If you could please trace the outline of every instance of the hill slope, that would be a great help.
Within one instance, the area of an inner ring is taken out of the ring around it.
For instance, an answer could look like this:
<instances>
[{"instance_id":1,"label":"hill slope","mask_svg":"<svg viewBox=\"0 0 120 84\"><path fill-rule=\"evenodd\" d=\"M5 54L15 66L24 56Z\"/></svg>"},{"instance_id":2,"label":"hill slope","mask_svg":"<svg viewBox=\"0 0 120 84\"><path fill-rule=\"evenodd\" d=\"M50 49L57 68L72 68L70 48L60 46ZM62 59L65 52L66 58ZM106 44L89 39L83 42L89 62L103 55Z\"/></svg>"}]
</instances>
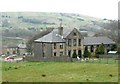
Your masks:
<instances>
[{"instance_id":1,"label":"hill slope","mask_svg":"<svg viewBox=\"0 0 120 84\"><path fill-rule=\"evenodd\" d=\"M0 13L1 16L0 21L1 21L0 26L0 32L2 29L2 33L3 39L7 39L3 37L20 37L25 39L29 39L30 38L41 31L45 30L49 28L56 28L60 26L60 23L62 23L62 25L65 29L66 27L70 28L74 28L86 30L90 32L94 33L102 29L104 29L104 26L102 26L106 23L109 23L109 20L105 19L101 19L88 16L78 14L68 13L55 13L39 12L4 12Z\"/></svg>"}]
</instances>

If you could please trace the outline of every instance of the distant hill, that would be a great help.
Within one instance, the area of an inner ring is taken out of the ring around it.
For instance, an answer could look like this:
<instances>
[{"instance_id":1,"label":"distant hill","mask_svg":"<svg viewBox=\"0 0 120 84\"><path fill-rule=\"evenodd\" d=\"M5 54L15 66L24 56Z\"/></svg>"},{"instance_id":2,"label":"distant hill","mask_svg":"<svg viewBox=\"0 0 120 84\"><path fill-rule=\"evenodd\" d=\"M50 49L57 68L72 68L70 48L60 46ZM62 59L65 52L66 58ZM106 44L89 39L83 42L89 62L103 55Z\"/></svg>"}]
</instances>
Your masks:
<instances>
[{"instance_id":1,"label":"distant hill","mask_svg":"<svg viewBox=\"0 0 120 84\"><path fill-rule=\"evenodd\" d=\"M1 15L0 22L1 20L0 26L0 30L2 30L2 35L5 37L20 37L26 39L30 38L41 31L45 30L49 28L56 28L60 26L60 23L62 23L62 25L65 29L66 27L69 28L74 28L81 29L85 30L84 29L90 32L92 32L94 33L102 29L104 29L104 24L111 22L109 21L111 20L96 18L92 17L78 14L68 13L55 13L39 12L3 12L1 13L0 14Z\"/></svg>"},{"instance_id":2,"label":"distant hill","mask_svg":"<svg viewBox=\"0 0 120 84\"><path fill-rule=\"evenodd\" d=\"M80 14L64 13L53 13L37 12L38 13L34 12L9 12L5 13L6 12L2 13L1 12L2 21L4 22L2 26L5 27L14 27L26 29L33 27L35 28L39 28L54 27L58 27L60 24L62 20L62 25L65 27L74 27L79 28L88 24L97 24L99 22L103 22L103 20L101 19L88 16L80 15Z\"/></svg>"}]
</instances>

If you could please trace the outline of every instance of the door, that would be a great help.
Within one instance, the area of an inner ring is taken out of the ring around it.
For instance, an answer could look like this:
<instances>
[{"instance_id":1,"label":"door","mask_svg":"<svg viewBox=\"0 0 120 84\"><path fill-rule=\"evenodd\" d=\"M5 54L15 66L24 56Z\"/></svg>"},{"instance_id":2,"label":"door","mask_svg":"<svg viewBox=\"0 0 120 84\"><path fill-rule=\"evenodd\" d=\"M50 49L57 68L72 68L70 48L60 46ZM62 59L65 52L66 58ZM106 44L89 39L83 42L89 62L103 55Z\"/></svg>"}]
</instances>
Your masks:
<instances>
[{"instance_id":1,"label":"door","mask_svg":"<svg viewBox=\"0 0 120 84\"><path fill-rule=\"evenodd\" d=\"M71 50L68 50L68 56L71 57Z\"/></svg>"},{"instance_id":2,"label":"door","mask_svg":"<svg viewBox=\"0 0 120 84\"><path fill-rule=\"evenodd\" d=\"M78 55L80 59L82 57L82 53L81 50L78 50Z\"/></svg>"}]
</instances>

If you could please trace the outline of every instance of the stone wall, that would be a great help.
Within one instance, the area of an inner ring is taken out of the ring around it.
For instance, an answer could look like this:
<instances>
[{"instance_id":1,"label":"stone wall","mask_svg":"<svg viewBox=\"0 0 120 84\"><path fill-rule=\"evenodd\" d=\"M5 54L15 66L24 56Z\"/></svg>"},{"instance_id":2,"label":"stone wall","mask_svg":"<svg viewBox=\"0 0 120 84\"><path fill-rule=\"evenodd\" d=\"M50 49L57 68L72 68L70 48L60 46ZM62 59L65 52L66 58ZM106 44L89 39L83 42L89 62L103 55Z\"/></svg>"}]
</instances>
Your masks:
<instances>
[{"instance_id":1,"label":"stone wall","mask_svg":"<svg viewBox=\"0 0 120 84\"><path fill-rule=\"evenodd\" d=\"M35 58L34 56L32 57L27 57L26 56L25 61L57 61L70 62L71 60L71 58L67 56L54 57L43 57Z\"/></svg>"},{"instance_id":2,"label":"stone wall","mask_svg":"<svg viewBox=\"0 0 120 84\"><path fill-rule=\"evenodd\" d=\"M42 43L34 43L34 55L35 57L33 58L37 58L35 59L42 57L43 57L43 52Z\"/></svg>"}]
</instances>

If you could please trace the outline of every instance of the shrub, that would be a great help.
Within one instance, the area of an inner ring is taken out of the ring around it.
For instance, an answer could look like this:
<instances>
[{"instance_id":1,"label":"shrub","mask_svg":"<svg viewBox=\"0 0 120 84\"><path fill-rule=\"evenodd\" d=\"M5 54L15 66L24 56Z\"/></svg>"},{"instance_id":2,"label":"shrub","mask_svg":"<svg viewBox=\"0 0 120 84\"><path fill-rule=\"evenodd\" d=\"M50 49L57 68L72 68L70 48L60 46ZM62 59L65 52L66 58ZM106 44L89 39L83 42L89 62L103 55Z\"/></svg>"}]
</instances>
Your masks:
<instances>
[{"instance_id":1,"label":"shrub","mask_svg":"<svg viewBox=\"0 0 120 84\"><path fill-rule=\"evenodd\" d=\"M96 53L94 52L92 52L91 55L92 58L96 57Z\"/></svg>"},{"instance_id":2,"label":"shrub","mask_svg":"<svg viewBox=\"0 0 120 84\"><path fill-rule=\"evenodd\" d=\"M96 48L95 53L97 55L106 53L105 52L104 44L102 43L103 44L99 45L100 46Z\"/></svg>"},{"instance_id":3,"label":"shrub","mask_svg":"<svg viewBox=\"0 0 120 84\"><path fill-rule=\"evenodd\" d=\"M88 51L88 47L86 45L85 48L83 56L85 58L90 57L90 52Z\"/></svg>"},{"instance_id":4,"label":"shrub","mask_svg":"<svg viewBox=\"0 0 120 84\"><path fill-rule=\"evenodd\" d=\"M72 58L77 58L77 55L75 51L72 56Z\"/></svg>"},{"instance_id":5,"label":"shrub","mask_svg":"<svg viewBox=\"0 0 120 84\"><path fill-rule=\"evenodd\" d=\"M104 54L105 52L104 44L102 43L99 47L99 54Z\"/></svg>"},{"instance_id":6,"label":"shrub","mask_svg":"<svg viewBox=\"0 0 120 84\"><path fill-rule=\"evenodd\" d=\"M111 46L111 51L113 51L117 50L117 45L115 44Z\"/></svg>"},{"instance_id":7,"label":"shrub","mask_svg":"<svg viewBox=\"0 0 120 84\"><path fill-rule=\"evenodd\" d=\"M117 48L118 54L120 54L120 43Z\"/></svg>"}]
</instances>

